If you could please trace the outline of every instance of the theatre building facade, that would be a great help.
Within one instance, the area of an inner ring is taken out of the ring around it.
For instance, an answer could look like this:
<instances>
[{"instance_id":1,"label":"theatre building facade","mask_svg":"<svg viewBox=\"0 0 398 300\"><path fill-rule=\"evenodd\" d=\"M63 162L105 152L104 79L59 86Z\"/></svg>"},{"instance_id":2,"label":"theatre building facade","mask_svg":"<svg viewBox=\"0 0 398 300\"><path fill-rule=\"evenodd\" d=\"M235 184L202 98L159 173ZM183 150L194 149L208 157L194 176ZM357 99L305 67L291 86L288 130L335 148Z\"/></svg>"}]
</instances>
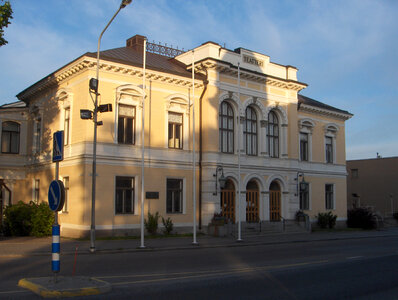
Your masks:
<instances>
[{"instance_id":1,"label":"theatre building facade","mask_svg":"<svg viewBox=\"0 0 398 300\"><path fill-rule=\"evenodd\" d=\"M345 221L347 207L346 190L345 123L352 115L348 112L304 96L299 92L308 86L297 80L297 68L271 62L268 56L242 48L230 50L210 41L186 52L147 42L145 72L143 67L144 37L137 35L126 41L126 46L100 52L99 104L112 104L112 111L97 114L102 125L98 126L96 188L96 234L135 234L140 227L142 165L144 165L144 212L159 212L161 216L172 219L177 231L192 230L194 185L196 201L196 222L200 228L206 228L215 213L220 213L232 223L271 222L294 219L297 212L304 211L313 222L317 213L329 211L338 216L338 221ZM0 175L2 206L14 204L21 201L46 202L49 184L55 177L55 165L52 161L53 132L64 130L64 159L60 164L59 175L66 188L66 203L59 217L63 236L82 236L89 233L91 221L91 205L93 146L93 121L81 119L80 110L93 110L93 98L89 88L89 81L96 76L96 53L88 52L17 94L19 102L0 107L1 144ZM195 161L195 185L193 178Z\"/></svg>"}]
</instances>

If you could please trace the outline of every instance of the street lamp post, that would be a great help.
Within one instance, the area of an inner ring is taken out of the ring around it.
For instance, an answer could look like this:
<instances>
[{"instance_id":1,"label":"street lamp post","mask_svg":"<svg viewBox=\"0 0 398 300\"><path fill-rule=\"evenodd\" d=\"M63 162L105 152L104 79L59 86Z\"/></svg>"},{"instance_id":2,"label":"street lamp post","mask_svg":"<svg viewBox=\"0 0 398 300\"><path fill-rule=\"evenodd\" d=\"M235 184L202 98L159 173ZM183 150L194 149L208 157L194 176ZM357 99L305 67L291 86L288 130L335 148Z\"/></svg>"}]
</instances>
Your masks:
<instances>
[{"instance_id":1,"label":"street lamp post","mask_svg":"<svg viewBox=\"0 0 398 300\"><path fill-rule=\"evenodd\" d=\"M98 40L97 56L96 79L90 79L90 89L95 92L95 96L93 116L94 127L93 148L92 178L92 198L91 217L90 240L90 252L93 253L95 252L95 210L96 188L96 162L97 130L97 126L100 125L97 121L98 109L98 99L99 73L100 49L100 45L101 39L104 33L121 9L132 2L132 0L122 0L120 6L116 12L101 33Z\"/></svg>"}]
</instances>

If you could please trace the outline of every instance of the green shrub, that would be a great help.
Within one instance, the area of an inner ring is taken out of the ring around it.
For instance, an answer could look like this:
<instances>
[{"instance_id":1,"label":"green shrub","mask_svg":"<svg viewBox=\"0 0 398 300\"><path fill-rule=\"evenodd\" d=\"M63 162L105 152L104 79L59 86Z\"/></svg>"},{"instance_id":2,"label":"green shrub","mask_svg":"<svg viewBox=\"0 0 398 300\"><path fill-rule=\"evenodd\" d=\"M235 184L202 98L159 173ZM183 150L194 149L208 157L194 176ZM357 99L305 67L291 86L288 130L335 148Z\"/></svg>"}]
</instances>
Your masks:
<instances>
[{"instance_id":1,"label":"green shrub","mask_svg":"<svg viewBox=\"0 0 398 300\"><path fill-rule=\"evenodd\" d=\"M347 215L347 227L355 228L370 229L376 228L376 224L375 217L372 211L366 208L356 208L348 210Z\"/></svg>"},{"instance_id":2,"label":"green shrub","mask_svg":"<svg viewBox=\"0 0 398 300\"><path fill-rule=\"evenodd\" d=\"M398 222L398 212L394 212L393 214L393 218L397 220Z\"/></svg>"},{"instance_id":3,"label":"green shrub","mask_svg":"<svg viewBox=\"0 0 398 300\"><path fill-rule=\"evenodd\" d=\"M150 214L152 213L148 212L148 219L146 219L144 220L144 224L146 229L149 234L154 235L157 233L158 225L158 220L160 216L158 212L154 213L156 214Z\"/></svg>"},{"instance_id":4,"label":"green shrub","mask_svg":"<svg viewBox=\"0 0 398 300\"><path fill-rule=\"evenodd\" d=\"M165 235L169 235L172 232L173 228L173 223L170 217L169 216L166 220L163 216L162 218L162 222L164 227L163 231Z\"/></svg>"},{"instance_id":5,"label":"green shrub","mask_svg":"<svg viewBox=\"0 0 398 300\"><path fill-rule=\"evenodd\" d=\"M336 224L337 215L333 215L331 211L330 211L326 213L318 213L317 217L316 215L317 221L317 223L320 228L334 228Z\"/></svg>"},{"instance_id":6,"label":"green shrub","mask_svg":"<svg viewBox=\"0 0 398 300\"><path fill-rule=\"evenodd\" d=\"M37 237L48 236L52 234L52 226L54 219L54 214L52 210L50 208L48 204L43 202L40 205L36 205L36 207L32 216L31 217L32 230L30 235L36 236Z\"/></svg>"},{"instance_id":7,"label":"green shrub","mask_svg":"<svg viewBox=\"0 0 398 300\"><path fill-rule=\"evenodd\" d=\"M47 203L41 203L39 206L32 202L28 204L20 201L16 204L6 207L4 214L4 232L6 235L19 236L26 236L31 235L40 237L43 236L51 235L51 227L54 217L54 213L50 209Z\"/></svg>"}]
</instances>

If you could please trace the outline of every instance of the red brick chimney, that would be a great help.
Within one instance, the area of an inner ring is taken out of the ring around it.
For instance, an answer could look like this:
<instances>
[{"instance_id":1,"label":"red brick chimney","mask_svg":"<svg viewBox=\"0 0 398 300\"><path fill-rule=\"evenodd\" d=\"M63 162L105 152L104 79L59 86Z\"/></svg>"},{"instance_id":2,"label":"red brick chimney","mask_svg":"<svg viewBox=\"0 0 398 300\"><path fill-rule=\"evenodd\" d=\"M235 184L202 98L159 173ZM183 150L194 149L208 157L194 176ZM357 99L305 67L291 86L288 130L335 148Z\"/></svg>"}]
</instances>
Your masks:
<instances>
[{"instance_id":1,"label":"red brick chimney","mask_svg":"<svg viewBox=\"0 0 398 300\"><path fill-rule=\"evenodd\" d=\"M144 41L147 38L144 36L140 35L136 35L126 40L126 47L132 48L133 49L137 51L143 51Z\"/></svg>"}]
</instances>

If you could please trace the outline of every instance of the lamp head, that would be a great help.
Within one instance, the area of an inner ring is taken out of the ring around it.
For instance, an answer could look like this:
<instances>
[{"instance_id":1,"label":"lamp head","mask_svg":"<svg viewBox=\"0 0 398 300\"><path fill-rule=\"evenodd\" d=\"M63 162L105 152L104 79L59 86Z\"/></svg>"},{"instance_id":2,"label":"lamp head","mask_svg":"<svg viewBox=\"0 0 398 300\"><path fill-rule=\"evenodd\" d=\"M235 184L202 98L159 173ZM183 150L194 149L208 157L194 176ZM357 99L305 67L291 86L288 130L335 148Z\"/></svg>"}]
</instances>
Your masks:
<instances>
[{"instance_id":1,"label":"lamp head","mask_svg":"<svg viewBox=\"0 0 398 300\"><path fill-rule=\"evenodd\" d=\"M132 2L132 0L122 0L120 7L122 9L123 8Z\"/></svg>"},{"instance_id":2,"label":"lamp head","mask_svg":"<svg viewBox=\"0 0 398 300\"><path fill-rule=\"evenodd\" d=\"M226 184L227 178L225 178L223 174L222 174L219 179L219 184L221 189L224 189Z\"/></svg>"}]
</instances>

